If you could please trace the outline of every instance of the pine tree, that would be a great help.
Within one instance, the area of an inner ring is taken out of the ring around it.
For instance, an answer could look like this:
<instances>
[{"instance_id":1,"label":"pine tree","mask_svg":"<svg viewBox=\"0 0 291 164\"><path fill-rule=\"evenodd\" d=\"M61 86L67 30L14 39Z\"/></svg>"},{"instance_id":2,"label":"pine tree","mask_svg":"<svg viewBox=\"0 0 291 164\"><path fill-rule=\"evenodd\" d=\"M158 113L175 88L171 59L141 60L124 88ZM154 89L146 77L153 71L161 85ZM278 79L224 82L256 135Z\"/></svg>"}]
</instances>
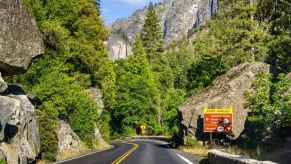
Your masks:
<instances>
[{"instance_id":1,"label":"pine tree","mask_svg":"<svg viewBox=\"0 0 291 164\"><path fill-rule=\"evenodd\" d=\"M291 70L291 57L290 53L291 49L291 11L291 4L290 0L260 0L258 4L257 11L257 19L262 22L266 22L272 25L271 26L270 31L274 38L270 45L270 53L269 51L270 56L269 61L273 67L276 74L283 73L289 73Z\"/></svg>"},{"instance_id":2,"label":"pine tree","mask_svg":"<svg viewBox=\"0 0 291 164\"><path fill-rule=\"evenodd\" d=\"M118 76L117 85L118 89L117 104L114 114L114 120L115 124L121 126L116 128L123 130L123 133L130 133L129 128L131 130L140 124L146 124L154 128L157 124L156 116L159 109L158 107L159 99L158 91L150 65L147 59L146 52L142 45L141 39L138 35L135 42L133 49L133 55L129 57L129 59L120 61L118 66L118 70L117 72Z\"/></svg>"},{"instance_id":3,"label":"pine tree","mask_svg":"<svg viewBox=\"0 0 291 164\"><path fill-rule=\"evenodd\" d=\"M283 32L287 30L291 31L291 4L290 0L259 0L257 10L257 18L261 21L265 21L265 20L271 23L272 25L271 31L273 34L277 34L281 32Z\"/></svg>"},{"instance_id":4,"label":"pine tree","mask_svg":"<svg viewBox=\"0 0 291 164\"><path fill-rule=\"evenodd\" d=\"M154 7L152 3L150 3L148 9L145 22L142 31L142 42L145 49L150 60L152 55L159 55L164 51L163 48L163 37L162 30L161 28L159 19L157 15Z\"/></svg>"}]
</instances>

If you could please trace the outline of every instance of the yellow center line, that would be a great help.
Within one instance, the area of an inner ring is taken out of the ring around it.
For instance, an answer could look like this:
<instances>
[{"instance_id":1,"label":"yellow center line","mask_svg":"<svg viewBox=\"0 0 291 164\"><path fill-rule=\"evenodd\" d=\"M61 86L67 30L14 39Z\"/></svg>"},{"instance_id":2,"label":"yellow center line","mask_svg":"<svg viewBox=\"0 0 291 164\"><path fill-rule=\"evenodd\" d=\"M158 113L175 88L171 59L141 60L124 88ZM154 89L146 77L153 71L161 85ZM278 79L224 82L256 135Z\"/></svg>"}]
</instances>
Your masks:
<instances>
[{"instance_id":1,"label":"yellow center line","mask_svg":"<svg viewBox=\"0 0 291 164\"><path fill-rule=\"evenodd\" d=\"M132 143L127 143L133 145L133 148L132 148L121 156L111 163L114 164L119 164L123 161L131 154L139 147L138 144Z\"/></svg>"}]
</instances>

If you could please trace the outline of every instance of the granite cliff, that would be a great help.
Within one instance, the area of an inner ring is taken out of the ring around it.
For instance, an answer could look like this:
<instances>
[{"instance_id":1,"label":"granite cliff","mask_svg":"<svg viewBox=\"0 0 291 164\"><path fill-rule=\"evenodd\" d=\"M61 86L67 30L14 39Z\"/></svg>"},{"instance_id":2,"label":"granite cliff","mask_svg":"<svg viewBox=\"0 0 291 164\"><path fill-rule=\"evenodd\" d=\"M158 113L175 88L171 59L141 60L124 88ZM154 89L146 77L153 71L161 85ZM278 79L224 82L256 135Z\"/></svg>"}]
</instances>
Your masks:
<instances>
[{"instance_id":1,"label":"granite cliff","mask_svg":"<svg viewBox=\"0 0 291 164\"><path fill-rule=\"evenodd\" d=\"M40 33L33 18L27 13L20 0L0 0L0 73L0 120L1 124L0 129L0 159L5 161L9 164L25 164L34 161L40 152L40 140L37 120L36 117L35 108L30 101L21 87L14 85L9 85L2 79L1 75L13 75L22 73L28 68L32 61L32 59L44 52L43 44Z\"/></svg>"},{"instance_id":2,"label":"granite cliff","mask_svg":"<svg viewBox=\"0 0 291 164\"><path fill-rule=\"evenodd\" d=\"M155 5L156 10L160 19L163 32L164 42L165 46L169 44L173 41L179 40L190 35L193 29L198 27L202 24L208 19L212 17L218 10L218 0L165 0ZM112 33L108 41L108 47L110 54L110 58L113 60L124 58L131 54L131 46L137 33L141 32L145 18L145 16L148 8L144 8L135 12L133 15L125 19L120 19L113 23L111 28Z\"/></svg>"}]
</instances>

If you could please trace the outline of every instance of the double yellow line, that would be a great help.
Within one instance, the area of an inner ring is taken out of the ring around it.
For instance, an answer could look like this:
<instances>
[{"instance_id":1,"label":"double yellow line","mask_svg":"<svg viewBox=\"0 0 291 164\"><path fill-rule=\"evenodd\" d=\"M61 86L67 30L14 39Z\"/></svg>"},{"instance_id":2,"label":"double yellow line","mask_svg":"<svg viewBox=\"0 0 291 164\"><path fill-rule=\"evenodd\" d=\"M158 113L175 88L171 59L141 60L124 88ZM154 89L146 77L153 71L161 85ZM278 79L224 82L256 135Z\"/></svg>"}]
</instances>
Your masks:
<instances>
[{"instance_id":1,"label":"double yellow line","mask_svg":"<svg viewBox=\"0 0 291 164\"><path fill-rule=\"evenodd\" d=\"M132 148L121 156L111 163L114 164L119 164L123 161L131 154L139 147L138 144L132 143L127 143L133 145L133 148Z\"/></svg>"}]
</instances>

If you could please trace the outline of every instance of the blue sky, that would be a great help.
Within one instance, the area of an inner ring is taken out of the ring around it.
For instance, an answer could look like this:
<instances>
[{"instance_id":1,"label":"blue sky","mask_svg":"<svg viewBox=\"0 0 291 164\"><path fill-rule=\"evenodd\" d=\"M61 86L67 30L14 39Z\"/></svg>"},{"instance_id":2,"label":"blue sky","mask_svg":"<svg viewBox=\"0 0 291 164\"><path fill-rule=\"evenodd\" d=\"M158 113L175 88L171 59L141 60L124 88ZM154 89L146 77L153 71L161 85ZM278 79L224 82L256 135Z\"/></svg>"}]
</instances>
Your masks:
<instances>
[{"instance_id":1,"label":"blue sky","mask_svg":"<svg viewBox=\"0 0 291 164\"><path fill-rule=\"evenodd\" d=\"M154 3L161 1L159 0L101 0L101 9L103 18L107 25L111 23L118 18L122 18L130 16L135 10L142 8L147 5L150 1Z\"/></svg>"}]
</instances>

